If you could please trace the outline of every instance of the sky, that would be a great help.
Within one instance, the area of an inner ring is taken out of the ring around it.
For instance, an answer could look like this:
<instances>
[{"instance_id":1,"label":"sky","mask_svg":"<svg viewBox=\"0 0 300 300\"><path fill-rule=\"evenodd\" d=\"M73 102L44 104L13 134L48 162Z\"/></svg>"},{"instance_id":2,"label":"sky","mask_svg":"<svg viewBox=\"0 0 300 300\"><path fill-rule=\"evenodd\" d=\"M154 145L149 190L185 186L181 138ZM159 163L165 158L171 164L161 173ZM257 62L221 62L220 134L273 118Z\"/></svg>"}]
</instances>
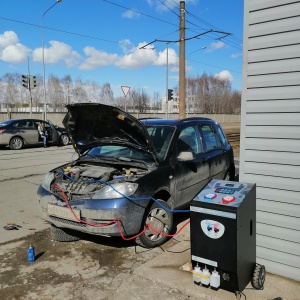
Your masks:
<instances>
[{"instance_id":1,"label":"sky","mask_svg":"<svg viewBox=\"0 0 300 300\"><path fill-rule=\"evenodd\" d=\"M0 19L0 76L9 73L29 74L43 76L43 48L44 56L45 77L52 75L61 78L69 74L74 81L80 79L84 82L95 82L101 85L109 83L115 96L124 96L122 86L127 86L131 90L143 90L151 96L156 93L164 97L168 81L168 88L175 88L179 86L179 56L180 0L63 0L59 2L55 0L10 0L1 2ZM243 13L243 0L185 0L185 40L186 76L200 76L204 73L230 79L233 90L241 90L242 63Z\"/></svg>"}]
</instances>

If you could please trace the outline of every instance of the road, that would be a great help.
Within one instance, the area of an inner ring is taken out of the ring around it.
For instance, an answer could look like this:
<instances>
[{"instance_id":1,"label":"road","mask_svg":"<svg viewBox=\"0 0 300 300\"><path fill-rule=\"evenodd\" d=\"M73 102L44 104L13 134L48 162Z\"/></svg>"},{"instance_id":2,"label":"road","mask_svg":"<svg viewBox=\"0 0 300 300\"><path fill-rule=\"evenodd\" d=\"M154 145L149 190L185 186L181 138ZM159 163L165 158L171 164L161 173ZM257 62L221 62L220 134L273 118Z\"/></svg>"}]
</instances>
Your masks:
<instances>
[{"instance_id":1,"label":"road","mask_svg":"<svg viewBox=\"0 0 300 300\"><path fill-rule=\"evenodd\" d=\"M7 148L0 151L0 189L1 193L0 198L1 208L0 213L1 227L6 226L8 221L23 227L18 230L11 231L5 230L0 234L0 244L11 240L17 238L23 237L31 233L36 230L40 230L50 227L40 218L37 203L36 191L44 176L51 169L78 157L72 146L59 147L53 146L45 149L41 147L35 148L26 148L19 151L11 150Z\"/></svg>"}]
</instances>

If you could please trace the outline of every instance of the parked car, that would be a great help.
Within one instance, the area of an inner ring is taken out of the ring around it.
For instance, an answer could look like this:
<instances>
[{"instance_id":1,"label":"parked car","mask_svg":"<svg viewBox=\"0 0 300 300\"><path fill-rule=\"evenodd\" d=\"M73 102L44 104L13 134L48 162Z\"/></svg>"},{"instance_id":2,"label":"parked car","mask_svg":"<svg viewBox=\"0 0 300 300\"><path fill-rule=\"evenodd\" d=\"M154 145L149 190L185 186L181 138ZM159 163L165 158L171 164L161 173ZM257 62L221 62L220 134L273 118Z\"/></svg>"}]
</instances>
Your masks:
<instances>
[{"instance_id":1,"label":"parked car","mask_svg":"<svg viewBox=\"0 0 300 300\"><path fill-rule=\"evenodd\" d=\"M44 123L48 135L47 144L53 144L68 145L70 141L69 136L65 128L54 126L51 121L45 121L37 119L11 119L0 123L0 147L3 148L7 146L13 150L17 150L21 149L26 145L43 145L43 141L38 131L38 127L40 123Z\"/></svg>"},{"instance_id":2,"label":"parked car","mask_svg":"<svg viewBox=\"0 0 300 300\"><path fill-rule=\"evenodd\" d=\"M37 192L40 211L43 218L51 223L52 238L57 241L74 241L80 238L79 232L108 236L135 236L142 232L136 239L137 243L149 248L162 244L169 238L165 235L173 231L173 213L189 206L190 202L212 178L233 180L235 175L233 151L220 125L216 122L207 118L163 119L138 119L115 107L92 103L67 105L68 112L63 121L76 151L79 155L78 159L53 169L46 175Z\"/></svg>"}]
</instances>

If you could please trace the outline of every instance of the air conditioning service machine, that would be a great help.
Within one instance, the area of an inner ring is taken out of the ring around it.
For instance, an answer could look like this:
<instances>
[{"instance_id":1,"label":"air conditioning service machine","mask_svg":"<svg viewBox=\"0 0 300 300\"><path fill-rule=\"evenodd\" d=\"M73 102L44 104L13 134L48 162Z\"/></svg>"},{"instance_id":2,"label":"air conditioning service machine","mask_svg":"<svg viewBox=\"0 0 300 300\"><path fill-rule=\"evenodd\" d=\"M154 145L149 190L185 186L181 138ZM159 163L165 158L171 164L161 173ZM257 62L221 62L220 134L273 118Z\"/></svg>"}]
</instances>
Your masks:
<instances>
[{"instance_id":1,"label":"air conditioning service machine","mask_svg":"<svg viewBox=\"0 0 300 300\"><path fill-rule=\"evenodd\" d=\"M211 180L199 193L191 202L190 207L191 257L193 269L193 277L196 284L216 289L220 288L228 291L233 292L237 295L241 293L250 281L252 285L255 289L263 289L263 285L265 280L266 271L263 265L256 264L256 184L218 180Z\"/></svg>"}]
</instances>

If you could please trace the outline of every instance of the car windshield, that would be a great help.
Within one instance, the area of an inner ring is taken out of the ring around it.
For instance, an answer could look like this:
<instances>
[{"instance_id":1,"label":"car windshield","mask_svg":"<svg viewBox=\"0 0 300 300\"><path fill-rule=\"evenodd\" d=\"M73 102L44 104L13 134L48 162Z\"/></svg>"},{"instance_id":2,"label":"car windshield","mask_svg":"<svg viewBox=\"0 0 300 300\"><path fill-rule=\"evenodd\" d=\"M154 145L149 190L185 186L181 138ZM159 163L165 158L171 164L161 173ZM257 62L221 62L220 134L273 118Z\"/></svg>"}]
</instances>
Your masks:
<instances>
[{"instance_id":1,"label":"car windshield","mask_svg":"<svg viewBox=\"0 0 300 300\"><path fill-rule=\"evenodd\" d=\"M152 155L144 151L131 147L127 146L111 145L104 145L102 146L98 146L93 148L89 151L87 153L84 157L90 156L101 159L110 159L124 161L139 161L147 163L153 163L154 159Z\"/></svg>"},{"instance_id":2,"label":"car windshield","mask_svg":"<svg viewBox=\"0 0 300 300\"><path fill-rule=\"evenodd\" d=\"M164 159L170 144L173 135L175 131L175 128L171 126L151 125L146 125L147 130L150 137L154 146L158 160L161 161Z\"/></svg>"}]
</instances>

